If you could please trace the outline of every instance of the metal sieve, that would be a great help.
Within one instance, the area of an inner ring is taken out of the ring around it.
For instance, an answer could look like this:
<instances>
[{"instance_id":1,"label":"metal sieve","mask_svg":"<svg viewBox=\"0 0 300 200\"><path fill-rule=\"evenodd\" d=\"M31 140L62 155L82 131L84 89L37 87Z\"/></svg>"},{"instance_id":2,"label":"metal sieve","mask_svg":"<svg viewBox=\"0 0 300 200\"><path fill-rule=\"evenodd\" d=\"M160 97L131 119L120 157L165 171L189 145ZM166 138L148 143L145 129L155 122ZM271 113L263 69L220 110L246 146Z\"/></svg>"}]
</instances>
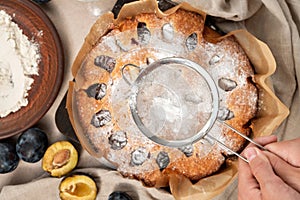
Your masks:
<instances>
[{"instance_id":1,"label":"metal sieve","mask_svg":"<svg viewBox=\"0 0 300 200\"><path fill-rule=\"evenodd\" d=\"M122 67L122 75L124 79L131 87L131 93L129 99L129 105L134 122L142 133L151 140L162 145L176 148L185 146L196 142L203 138L209 138L214 140L224 148L248 163L248 160L208 133L216 122L220 122L250 142L264 149L263 147L241 133L218 117L219 107L219 96L218 89L211 75L202 67L198 64L190 60L176 57L170 57L157 60L151 63L144 68L133 64L127 64ZM125 70L129 67L137 68L140 70L136 78L131 82L125 74Z\"/></svg>"}]
</instances>

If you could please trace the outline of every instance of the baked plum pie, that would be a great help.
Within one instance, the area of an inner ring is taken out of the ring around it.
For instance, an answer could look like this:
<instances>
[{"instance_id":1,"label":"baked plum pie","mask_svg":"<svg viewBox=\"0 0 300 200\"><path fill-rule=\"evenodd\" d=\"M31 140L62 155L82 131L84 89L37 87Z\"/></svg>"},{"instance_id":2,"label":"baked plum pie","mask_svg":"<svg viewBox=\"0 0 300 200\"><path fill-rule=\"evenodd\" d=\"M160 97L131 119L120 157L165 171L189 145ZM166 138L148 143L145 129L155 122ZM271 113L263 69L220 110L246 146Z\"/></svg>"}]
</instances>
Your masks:
<instances>
[{"instance_id":1,"label":"baked plum pie","mask_svg":"<svg viewBox=\"0 0 300 200\"><path fill-rule=\"evenodd\" d=\"M85 57L75 76L75 80L70 90L72 101L72 113L71 118L78 137L83 144L89 144L88 151L94 156L104 158L116 168L122 175L140 180L146 185L158 187L167 186L170 176L175 174L184 176L195 182L219 170L229 154L213 141L205 138L201 139L195 143L176 148L161 145L152 141L141 132L132 118L128 100L130 95L131 86L138 74L150 64L163 58L178 57L190 60L200 65L210 74L217 86L219 94L219 118L246 135L251 133L250 122L255 116L257 111L258 91L252 80L254 71L244 51L233 36L229 36L214 42L206 38L216 37L217 33L205 26L204 17L198 13L179 8L175 13L159 16L154 13L144 13L108 24L109 29ZM193 130L193 125L203 120L201 115L193 110L207 110L206 100L199 97L202 89L199 85L199 80L183 68L179 68L165 74L163 70L153 75L153 81L149 80L145 85L144 96L155 93L155 100L139 99L148 103L142 105L144 111L149 111L149 115L141 111L141 114L149 123L153 131L160 131L169 123L176 121L175 116L179 113L177 103L167 91L174 90L181 92L187 105L178 127L172 128L180 130L187 134ZM240 151L246 141L221 123L215 123L209 132L209 134L221 141L234 151ZM168 83L168 87L165 92L161 83L153 86L153 82L157 84L156 77ZM163 107L170 101L174 101L170 107ZM159 117L164 117L165 123L160 124ZM174 130L169 128L166 132ZM196 105L197 109L192 108Z\"/></svg>"}]
</instances>

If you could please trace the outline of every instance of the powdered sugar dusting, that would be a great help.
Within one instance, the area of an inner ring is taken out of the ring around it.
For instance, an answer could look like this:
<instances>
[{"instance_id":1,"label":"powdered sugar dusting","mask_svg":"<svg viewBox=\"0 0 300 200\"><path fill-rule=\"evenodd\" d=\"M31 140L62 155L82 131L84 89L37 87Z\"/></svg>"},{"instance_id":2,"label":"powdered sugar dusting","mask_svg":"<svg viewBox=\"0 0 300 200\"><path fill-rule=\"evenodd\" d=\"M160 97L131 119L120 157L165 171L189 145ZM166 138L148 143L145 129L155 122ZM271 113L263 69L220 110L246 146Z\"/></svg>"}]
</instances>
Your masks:
<instances>
[{"instance_id":1,"label":"powdered sugar dusting","mask_svg":"<svg viewBox=\"0 0 300 200\"><path fill-rule=\"evenodd\" d=\"M180 136L190 136L196 132L208 118L212 108L210 95L208 89L203 89L203 83L199 82L198 78L183 68L177 69L176 73L167 73L161 70L143 84L138 92L131 89L139 89L132 85L140 72L148 66L150 60L154 62L160 59L170 57L182 57L196 62L208 71L216 83L222 78L227 78L238 84L232 91L225 91L219 87L220 107L228 107L231 102L227 101L236 90L241 90L249 84L247 78L253 76L248 60L242 50L232 38L213 44L204 40L199 36L197 45L192 49L187 47L186 42L187 35L176 32L171 22L163 23L149 29L151 37L147 44L139 42L139 38L136 29L122 32L114 30L104 37L90 55L97 56L101 54L115 58L117 62L116 67L110 76L107 92L107 97L100 101L112 112L112 122L94 132L89 133L90 140L97 147L103 151L106 159L115 165L123 174L138 174L161 169L156 161L157 155L163 155L159 152L166 152L170 159L170 163L174 163L178 160L186 156L181 150L157 144L145 136L135 124L130 111L130 103L141 103L138 111L146 126L150 128L152 132L160 134L167 139L171 139L175 133L180 133ZM214 148L219 148L214 141L207 138L202 139L193 145L194 153L190 155L195 159L205 158ZM107 138L117 131L124 131L128 138L127 144L121 149L112 149ZM222 135L224 129L221 124L216 123L208 134L232 147L234 142L227 141L227 138ZM245 97L240 95L235 102L240 106L256 105L257 93L253 92ZM122 77L122 66L131 63L140 68L124 68L124 75L129 83ZM179 100L174 97L172 91L179 91L184 98ZM138 93L137 102L130 100L132 92ZM87 81L94 82L93 78L86 77ZM225 159L219 155L220 163ZM182 76L186 82L179 80ZM104 73L100 69L99 74ZM184 101L184 106L180 105ZM160 82L157 78L164 81Z\"/></svg>"}]
</instances>

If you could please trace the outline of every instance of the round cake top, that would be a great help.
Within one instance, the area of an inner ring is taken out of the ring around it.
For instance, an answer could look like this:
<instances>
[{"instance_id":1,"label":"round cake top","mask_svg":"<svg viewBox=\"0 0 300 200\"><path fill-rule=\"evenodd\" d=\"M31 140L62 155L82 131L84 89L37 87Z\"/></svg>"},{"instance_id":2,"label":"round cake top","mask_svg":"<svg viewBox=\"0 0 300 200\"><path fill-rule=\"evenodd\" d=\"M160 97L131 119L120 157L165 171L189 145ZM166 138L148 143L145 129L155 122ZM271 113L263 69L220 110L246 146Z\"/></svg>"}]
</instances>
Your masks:
<instances>
[{"instance_id":1,"label":"round cake top","mask_svg":"<svg viewBox=\"0 0 300 200\"><path fill-rule=\"evenodd\" d=\"M209 42L203 37L204 21L201 15L179 9L173 14L160 18L153 14L140 14L124 21L110 30L86 56L76 75L72 98L72 106L75 130L80 141L91 154L99 157L103 157L115 166L123 175L130 176L143 180L149 186L161 186L166 184L169 175L174 173L186 176L192 180L197 180L218 170L224 161L223 150L213 141L205 137L197 142L174 148L156 143L143 134L133 118L130 107L132 103L130 97L135 93L136 109L144 125L161 138L173 140L174 134L181 140L189 138L201 129L212 115L213 105L212 90L207 86L207 82L200 78L198 72L179 65L163 67L159 67L144 76L149 66L167 58L183 58L203 67L215 83L219 94L218 109L219 117L245 134L249 134L250 130L248 122L255 116L257 101L257 90L250 78L255 74L243 50L233 37L227 37L216 43ZM243 146L244 140L220 124L215 123L208 134L223 142L234 150L238 150ZM134 83L141 78L140 84L137 92Z\"/></svg>"}]
</instances>

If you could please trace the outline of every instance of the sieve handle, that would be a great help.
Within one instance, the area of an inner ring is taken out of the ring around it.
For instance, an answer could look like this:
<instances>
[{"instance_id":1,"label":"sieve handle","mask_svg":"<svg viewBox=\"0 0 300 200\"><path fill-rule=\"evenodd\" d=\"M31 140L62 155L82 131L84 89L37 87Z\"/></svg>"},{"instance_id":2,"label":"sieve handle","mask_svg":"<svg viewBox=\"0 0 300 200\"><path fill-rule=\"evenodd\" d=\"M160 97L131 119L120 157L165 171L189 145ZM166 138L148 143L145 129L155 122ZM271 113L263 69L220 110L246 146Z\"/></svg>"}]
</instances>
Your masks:
<instances>
[{"instance_id":1,"label":"sieve handle","mask_svg":"<svg viewBox=\"0 0 300 200\"><path fill-rule=\"evenodd\" d=\"M246 136L236 129L232 127L232 126L228 124L224 121L218 118L217 117L217 121L221 123L245 139L255 145L263 150L268 151L267 149L253 140ZM208 133L206 136L214 140L215 141L224 148L240 158L244 161L248 163L250 162L244 157L238 153L234 151L228 147L223 143L217 139L212 136L211 137Z\"/></svg>"},{"instance_id":2,"label":"sieve handle","mask_svg":"<svg viewBox=\"0 0 300 200\"><path fill-rule=\"evenodd\" d=\"M126 83L130 86L132 85L132 81L131 83L126 77L124 73L125 68L129 67L130 66L137 68L140 70L141 70L141 67L134 64L128 63L129 64L125 64L121 69L122 78L124 79Z\"/></svg>"},{"instance_id":3,"label":"sieve handle","mask_svg":"<svg viewBox=\"0 0 300 200\"><path fill-rule=\"evenodd\" d=\"M243 134L236 129L234 128L230 125L226 123L226 122L219 119L217 119L218 121L222 123L227 127L232 130L239 135L248 141L252 143L258 147L265 151L266 151L268 150L261 145L256 142Z\"/></svg>"},{"instance_id":4,"label":"sieve handle","mask_svg":"<svg viewBox=\"0 0 300 200\"><path fill-rule=\"evenodd\" d=\"M208 133L205 137L209 137L209 138L214 140L215 141L224 148L229 151L233 154L237 156L243 160L244 161L248 163L250 162L246 159L246 158L234 151L228 147L223 143L217 139L212 136L211 137Z\"/></svg>"}]
</instances>

